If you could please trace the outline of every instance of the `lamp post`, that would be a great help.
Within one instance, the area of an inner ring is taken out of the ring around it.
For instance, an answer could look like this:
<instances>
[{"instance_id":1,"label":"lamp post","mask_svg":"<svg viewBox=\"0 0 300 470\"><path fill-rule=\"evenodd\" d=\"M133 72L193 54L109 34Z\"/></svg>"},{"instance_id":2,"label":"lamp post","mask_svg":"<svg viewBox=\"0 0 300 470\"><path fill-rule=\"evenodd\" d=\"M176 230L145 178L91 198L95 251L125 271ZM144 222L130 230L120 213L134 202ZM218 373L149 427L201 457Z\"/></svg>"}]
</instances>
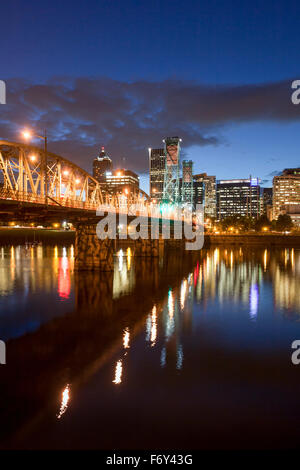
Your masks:
<instances>
[{"instance_id":1,"label":"lamp post","mask_svg":"<svg viewBox=\"0 0 300 470\"><path fill-rule=\"evenodd\" d=\"M23 137L27 140L32 139L30 138L35 137L44 140L44 156L42 169L44 176L44 188L45 204L48 205L48 187L47 166L47 132L45 128L43 136L38 134L33 133L30 131L23 131ZM42 187L42 182L41 185Z\"/></svg>"}]
</instances>

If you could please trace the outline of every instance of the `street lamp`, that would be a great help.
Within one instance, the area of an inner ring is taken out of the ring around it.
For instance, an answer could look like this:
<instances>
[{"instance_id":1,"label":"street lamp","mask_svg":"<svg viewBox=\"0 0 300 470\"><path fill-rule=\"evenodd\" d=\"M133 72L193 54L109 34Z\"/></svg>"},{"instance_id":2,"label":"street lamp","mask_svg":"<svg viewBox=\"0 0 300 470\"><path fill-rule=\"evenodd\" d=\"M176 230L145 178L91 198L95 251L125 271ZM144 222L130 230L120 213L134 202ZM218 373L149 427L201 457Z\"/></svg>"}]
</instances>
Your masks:
<instances>
[{"instance_id":1,"label":"street lamp","mask_svg":"<svg viewBox=\"0 0 300 470\"><path fill-rule=\"evenodd\" d=\"M46 128L43 136L34 133L28 130L24 130L22 133L23 137L27 140L29 140L34 137L44 140L44 167L43 169L45 181L44 193L45 197L45 203L47 206L48 202L48 191L47 170L47 137ZM41 186L42 188L42 183Z\"/></svg>"}]
</instances>

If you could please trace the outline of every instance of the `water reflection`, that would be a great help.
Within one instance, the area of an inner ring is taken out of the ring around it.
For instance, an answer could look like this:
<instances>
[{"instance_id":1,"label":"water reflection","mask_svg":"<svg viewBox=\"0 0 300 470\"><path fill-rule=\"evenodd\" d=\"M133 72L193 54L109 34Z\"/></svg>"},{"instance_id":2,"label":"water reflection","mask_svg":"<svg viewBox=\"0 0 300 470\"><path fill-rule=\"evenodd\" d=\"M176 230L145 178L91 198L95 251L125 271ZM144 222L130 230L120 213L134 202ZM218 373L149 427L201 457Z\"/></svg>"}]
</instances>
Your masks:
<instances>
[{"instance_id":1,"label":"water reflection","mask_svg":"<svg viewBox=\"0 0 300 470\"><path fill-rule=\"evenodd\" d=\"M62 398L61 403L60 410L57 416L57 417L59 420L66 411L69 405L70 397L70 387L68 383L62 393Z\"/></svg>"},{"instance_id":2,"label":"water reflection","mask_svg":"<svg viewBox=\"0 0 300 470\"><path fill-rule=\"evenodd\" d=\"M259 248L223 247L212 248L196 254L173 255L155 260L136 259L128 247L117 252L114 271L105 273L95 272L74 273L74 247L20 247L2 247L0 254L0 282L1 338L17 338L10 346L10 360L17 365L18 374L7 367L3 372L3 403L11 410L15 410L15 403L32 403L39 404L56 399L50 415L59 419L68 412L58 424L62 427L78 406L69 408L72 383L72 400L88 405L88 400L77 399L80 387L98 373L101 393L107 392L103 404L106 409L99 413L99 423L105 414L113 416L114 410L112 395L120 397L131 387L132 396L140 396L138 385L146 383L145 392L166 384L170 387L190 374L190 384L198 380L198 390L205 390L205 378L219 361L214 354L217 347L219 355L225 351L233 368L228 372L230 376L240 373L239 354L230 355L234 345L239 353L247 342L268 338L279 323L296 326L300 311L300 250ZM100 394L90 407L97 407ZM57 400L59 395L61 403L58 411ZM35 394L34 400L25 393ZM280 327L279 339L284 336ZM184 389L187 397L191 390ZM233 383L233 395L237 392ZM199 406L196 398L195 409Z\"/></svg>"},{"instance_id":3,"label":"water reflection","mask_svg":"<svg viewBox=\"0 0 300 470\"><path fill-rule=\"evenodd\" d=\"M120 384L122 381L122 375L123 369L122 360L118 360L115 367L115 376L113 382L115 384Z\"/></svg>"}]
</instances>

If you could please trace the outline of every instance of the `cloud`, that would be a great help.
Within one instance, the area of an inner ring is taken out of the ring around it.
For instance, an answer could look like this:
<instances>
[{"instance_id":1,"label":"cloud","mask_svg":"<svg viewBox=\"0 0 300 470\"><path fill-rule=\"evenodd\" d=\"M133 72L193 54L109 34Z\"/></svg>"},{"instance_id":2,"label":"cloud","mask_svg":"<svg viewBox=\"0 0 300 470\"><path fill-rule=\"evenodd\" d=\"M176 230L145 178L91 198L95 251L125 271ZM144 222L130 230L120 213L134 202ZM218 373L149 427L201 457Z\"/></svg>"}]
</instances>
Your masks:
<instances>
[{"instance_id":1,"label":"cloud","mask_svg":"<svg viewBox=\"0 0 300 470\"><path fill-rule=\"evenodd\" d=\"M291 103L291 81L255 85L210 87L193 82L170 80L159 82L136 81L131 83L118 81L103 77L93 79L85 77L74 79L66 77L53 78L45 83L34 83L21 79L7 80L7 105L0 107L0 135L2 139L18 140L19 130L25 126L33 127L40 131L47 127L51 150L73 160L87 170L91 170L91 161L98 153L101 145L105 145L115 162L120 164L125 156L127 167L141 172L147 170L147 148L162 146L162 138L168 135L178 135L183 139L185 148L195 145L219 145L225 143L221 130L227 124L262 120L286 122L300 120L300 106L296 106Z\"/></svg>"},{"instance_id":2,"label":"cloud","mask_svg":"<svg viewBox=\"0 0 300 470\"><path fill-rule=\"evenodd\" d=\"M278 176L282 174L282 170L275 170L273 171L269 174L266 176L275 177L273 176Z\"/></svg>"}]
</instances>

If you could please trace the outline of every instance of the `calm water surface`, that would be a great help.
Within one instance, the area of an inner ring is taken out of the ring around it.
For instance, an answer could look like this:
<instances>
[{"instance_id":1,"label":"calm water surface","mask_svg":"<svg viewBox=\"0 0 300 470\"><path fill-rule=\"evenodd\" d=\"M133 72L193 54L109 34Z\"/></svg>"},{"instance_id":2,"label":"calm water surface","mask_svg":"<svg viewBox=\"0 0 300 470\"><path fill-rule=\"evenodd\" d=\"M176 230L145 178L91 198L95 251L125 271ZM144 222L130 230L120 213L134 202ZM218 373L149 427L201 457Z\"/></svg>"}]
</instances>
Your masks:
<instances>
[{"instance_id":1,"label":"calm water surface","mask_svg":"<svg viewBox=\"0 0 300 470\"><path fill-rule=\"evenodd\" d=\"M0 446L6 448L103 448L107 449L136 448L223 448L298 447L298 426L300 415L300 368L291 364L291 341L300 338L300 249L213 248L189 255L172 252L163 259L154 261L134 259L130 248L117 252L114 273L74 273L74 246L41 246L26 249L22 246L0 247L0 338L7 344L7 365L0 367L1 419Z\"/></svg>"}]
</instances>

